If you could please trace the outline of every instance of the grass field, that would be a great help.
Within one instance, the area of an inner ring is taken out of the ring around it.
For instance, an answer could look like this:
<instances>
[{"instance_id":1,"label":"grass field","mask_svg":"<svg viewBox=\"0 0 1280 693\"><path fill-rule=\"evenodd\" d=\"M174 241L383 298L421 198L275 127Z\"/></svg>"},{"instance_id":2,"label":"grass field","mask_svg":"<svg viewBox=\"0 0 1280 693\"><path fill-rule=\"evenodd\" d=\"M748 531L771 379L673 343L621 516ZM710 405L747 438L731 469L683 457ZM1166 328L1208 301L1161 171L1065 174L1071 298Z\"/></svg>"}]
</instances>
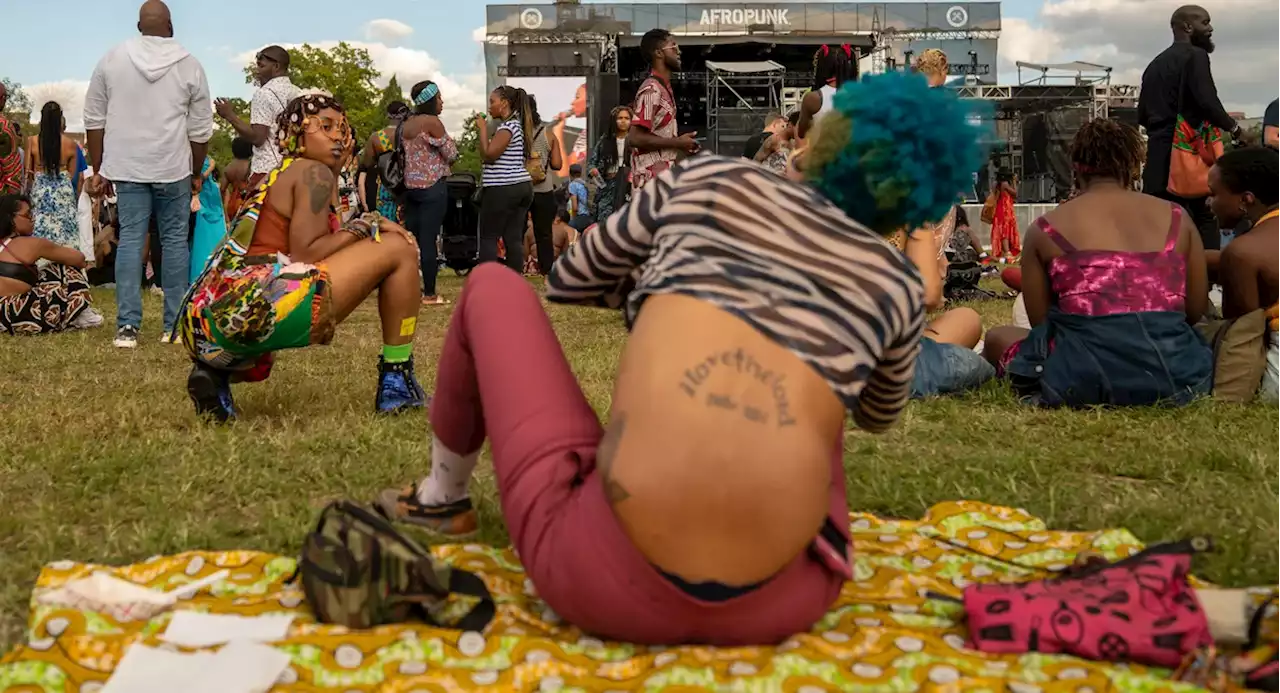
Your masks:
<instances>
[{"instance_id":1,"label":"grass field","mask_svg":"<svg viewBox=\"0 0 1280 693\"><path fill-rule=\"evenodd\" d=\"M142 342L135 352L113 349L114 301L109 290L95 294L109 327L44 338L0 338L0 647L7 648L23 636L29 592L41 565L59 558L118 564L185 550L243 548L293 553L324 503L341 496L367 500L382 488L415 479L428 468L429 440L425 414L385 420L371 414L379 341L376 313L370 303L341 328L333 346L282 354L270 382L235 387L243 421L224 428L202 425L193 415L183 387L189 365L181 347L159 345L160 300L148 295ZM1040 411L1019 406L1001 385L995 383L969 397L913 403L894 432L878 437L851 431L846 439L850 508L914 518L935 502L963 498L1024 507L1058 528L1089 529L1123 525L1150 542L1208 533L1220 549L1197 564L1200 575L1225 584L1270 584L1277 580L1277 409L1202 403L1184 409L1093 412ZM549 309L567 354L593 405L605 415L624 334L619 315L588 309L553 307ZM423 311L416 350L420 378L429 391L449 308ZM483 464L474 493L480 509L484 542L506 542L491 477ZM1011 301L976 304L988 327L1010 320ZM441 292L455 298L462 283L449 278Z\"/></svg>"}]
</instances>

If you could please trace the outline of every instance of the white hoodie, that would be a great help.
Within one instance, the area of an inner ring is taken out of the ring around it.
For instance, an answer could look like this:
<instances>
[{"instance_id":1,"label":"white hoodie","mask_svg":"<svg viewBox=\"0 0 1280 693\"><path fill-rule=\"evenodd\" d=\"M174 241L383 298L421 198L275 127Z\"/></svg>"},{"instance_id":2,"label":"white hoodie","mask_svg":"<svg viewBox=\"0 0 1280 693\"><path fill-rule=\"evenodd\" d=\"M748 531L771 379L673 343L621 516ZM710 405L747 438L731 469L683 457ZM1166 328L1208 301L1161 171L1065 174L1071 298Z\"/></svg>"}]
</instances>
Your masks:
<instances>
[{"instance_id":1,"label":"white hoodie","mask_svg":"<svg viewBox=\"0 0 1280 693\"><path fill-rule=\"evenodd\" d=\"M206 75L200 63L174 39L140 35L114 47L99 62L92 76L85 100L84 119L86 130L105 130L101 174L112 182L170 183L190 177L193 171L190 142L206 143L213 134L213 110Z\"/></svg>"}]
</instances>

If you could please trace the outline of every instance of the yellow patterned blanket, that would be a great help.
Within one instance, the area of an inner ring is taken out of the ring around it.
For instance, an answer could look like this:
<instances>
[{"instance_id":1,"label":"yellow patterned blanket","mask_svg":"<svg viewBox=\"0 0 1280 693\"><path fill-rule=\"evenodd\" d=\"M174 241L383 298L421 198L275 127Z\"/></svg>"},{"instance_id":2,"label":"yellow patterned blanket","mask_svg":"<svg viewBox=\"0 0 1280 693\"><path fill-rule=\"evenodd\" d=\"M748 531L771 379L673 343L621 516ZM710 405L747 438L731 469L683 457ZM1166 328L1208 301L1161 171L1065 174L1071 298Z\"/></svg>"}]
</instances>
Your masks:
<instances>
[{"instance_id":1,"label":"yellow patterned blanket","mask_svg":"<svg viewBox=\"0 0 1280 693\"><path fill-rule=\"evenodd\" d=\"M441 560L481 574L499 603L499 615L485 634L461 633L405 623L360 633L314 623L298 590L283 583L294 572L294 559L254 552L192 552L110 570L114 575L158 589L170 589L225 568L231 577L176 608L248 615L287 612L298 614L288 638L274 645L293 659L273 692L406 693L421 691L643 691L708 690L813 693L821 691L898 692L919 690L1099 693L1106 691L1195 690L1163 679L1163 671L1098 664L1060 655L993 656L967 650L960 606L925 596L931 593L955 596L970 582L1037 579L1067 565L1084 550L1119 559L1142 548L1127 530L1080 533L1048 531L1042 522L1022 511L967 502L936 505L920 521L896 521L851 513L857 572L830 613L811 631L775 647L724 649L704 647L659 648L598 641L561 622L536 596L511 550L473 545L436 547ZM33 604L28 642L0 660L0 691L96 692L133 642L159 646L168 613L144 623L119 624L106 616ZM61 561L47 566L38 577L37 591L55 587L104 568Z\"/></svg>"}]
</instances>

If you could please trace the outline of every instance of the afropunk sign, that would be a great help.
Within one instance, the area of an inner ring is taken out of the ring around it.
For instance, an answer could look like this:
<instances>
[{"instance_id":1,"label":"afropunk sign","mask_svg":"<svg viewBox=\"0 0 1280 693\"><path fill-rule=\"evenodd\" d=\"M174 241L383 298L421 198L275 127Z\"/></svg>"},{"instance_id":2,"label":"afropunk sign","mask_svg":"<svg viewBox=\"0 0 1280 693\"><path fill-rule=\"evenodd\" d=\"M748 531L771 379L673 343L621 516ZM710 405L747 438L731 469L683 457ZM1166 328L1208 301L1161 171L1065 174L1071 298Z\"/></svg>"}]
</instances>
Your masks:
<instances>
[{"instance_id":1,"label":"afropunk sign","mask_svg":"<svg viewBox=\"0 0 1280 693\"><path fill-rule=\"evenodd\" d=\"M753 25L779 25L790 26L789 9L707 9L702 11L700 24L704 26L727 24L748 26Z\"/></svg>"}]
</instances>

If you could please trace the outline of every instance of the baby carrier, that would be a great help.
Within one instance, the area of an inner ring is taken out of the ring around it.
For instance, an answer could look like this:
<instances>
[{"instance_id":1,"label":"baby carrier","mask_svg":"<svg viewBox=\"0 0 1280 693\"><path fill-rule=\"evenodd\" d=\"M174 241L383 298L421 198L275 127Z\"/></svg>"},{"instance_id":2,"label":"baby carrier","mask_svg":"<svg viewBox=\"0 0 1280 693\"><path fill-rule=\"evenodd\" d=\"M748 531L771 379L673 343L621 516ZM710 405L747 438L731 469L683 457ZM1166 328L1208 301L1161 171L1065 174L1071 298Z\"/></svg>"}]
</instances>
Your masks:
<instances>
[{"instance_id":1,"label":"baby carrier","mask_svg":"<svg viewBox=\"0 0 1280 693\"><path fill-rule=\"evenodd\" d=\"M479 263L478 206L475 200L478 185L476 177L469 173L455 173L446 179L448 205L442 227L441 250L444 265L452 269L460 276L464 276Z\"/></svg>"}]
</instances>

